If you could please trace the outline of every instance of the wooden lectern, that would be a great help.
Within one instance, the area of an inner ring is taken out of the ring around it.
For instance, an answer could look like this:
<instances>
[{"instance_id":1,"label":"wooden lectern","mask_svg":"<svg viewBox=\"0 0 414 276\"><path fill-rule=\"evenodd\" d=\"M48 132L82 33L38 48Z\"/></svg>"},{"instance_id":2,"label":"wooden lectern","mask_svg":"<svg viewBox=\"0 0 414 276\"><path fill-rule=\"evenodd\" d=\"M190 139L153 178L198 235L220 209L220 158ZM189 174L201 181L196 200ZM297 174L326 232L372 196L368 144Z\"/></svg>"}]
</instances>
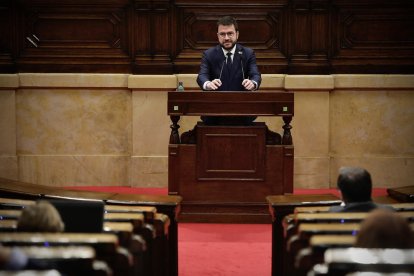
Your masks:
<instances>
[{"instance_id":1,"label":"wooden lectern","mask_svg":"<svg viewBox=\"0 0 414 276\"><path fill-rule=\"evenodd\" d=\"M293 166L294 148L292 144L291 129L290 123L294 114L294 94L287 92L212 92L187 91L185 92L168 92L168 113L172 121L169 148L169 163L168 190L170 195L182 195L181 211L179 221L192 222L260 223L271 223L266 196L273 195L279 195L293 192ZM178 120L181 116L281 116L284 122L283 135L277 144L269 142L268 136L270 132L264 122L255 122L251 125L225 125L209 126L199 122L192 132L194 137L193 142L185 142L180 140Z\"/></svg>"}]
</instances>

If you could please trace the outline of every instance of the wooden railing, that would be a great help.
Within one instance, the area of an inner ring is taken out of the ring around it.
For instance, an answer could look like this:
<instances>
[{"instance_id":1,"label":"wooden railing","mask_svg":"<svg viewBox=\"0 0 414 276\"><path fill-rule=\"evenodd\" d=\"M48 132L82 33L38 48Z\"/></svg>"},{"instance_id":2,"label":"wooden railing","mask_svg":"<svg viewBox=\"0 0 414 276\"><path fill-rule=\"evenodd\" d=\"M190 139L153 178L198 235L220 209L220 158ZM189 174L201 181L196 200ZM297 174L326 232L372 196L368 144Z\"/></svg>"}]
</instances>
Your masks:
<instances>
[{"instance_id":1,"label":"wooden railing","mask_svg":"<svg viewBox=\"0 0 414 276\"><path fill-rule=\"evenodd\" d=\"M162 196L107 193L76 191L72 191L61 188L55 188L5 179L0 179L0 215L3 219L0 224L0 232L9 232L0 235L0 242L4 245L28 244L30 240L37 240L36 245L47 243L60 243L64 240L69 241L73 238L79 241L67 242L67 245L81 245L80 240L93 240L94 234L98 240L101 235L107 239L112 238L114 251L119 255L106 256L102 258L96 257L108 263L115 275L178 275L178 239L177 218L180 210L181 196ZM100 201L104 203L103 218L103 228L101 233L62 233L45 236L47 234L39 234L33 239L29 238L34 236L29 233L23 234L16 231L17 220L24 208L34 204L39 199L49 200L53 203L59 200L72 201L89 200ZM121 258L125 254L125 259Z\"/></svg>"}]
</instances>

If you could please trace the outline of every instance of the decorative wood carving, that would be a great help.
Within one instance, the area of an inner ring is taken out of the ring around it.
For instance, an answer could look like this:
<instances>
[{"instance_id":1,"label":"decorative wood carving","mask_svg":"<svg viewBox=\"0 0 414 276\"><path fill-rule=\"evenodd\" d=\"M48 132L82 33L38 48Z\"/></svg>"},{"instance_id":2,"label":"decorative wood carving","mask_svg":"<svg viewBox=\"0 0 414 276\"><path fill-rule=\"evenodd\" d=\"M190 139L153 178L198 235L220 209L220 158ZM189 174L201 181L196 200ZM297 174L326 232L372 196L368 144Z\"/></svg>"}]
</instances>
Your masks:
<instances>
[{"instance_id":1,"label":"decorative wood carving","mask_svg":"<svg viewBox=\"0 0 414 276\"><path fill-rule=\"evenodd\" d=\"M50 3L46 1L24 1L21 12L24 19L24 29L22 33L25 43L21 47L17 61L22 71L42 71L49 72L72 71L72 70L81 72L88 71L96 72L129 71L130 61L128 50L129 37L127 33L128 17L126 8L128 1L113 1L104 3L95 1L88 4L75 1L67 1Z\"/></svg>"},{"instance_id":2,"label":"decorative wood carving","mask_svg":"<svg viewBox=\"0 0 414 276\"><path fill-rule=\"evenodd\" d=\"M13 6L13 0L6 0L0 2L0 72L14 72L15 69L13 57L14 56L13 52L16 48L14 44L15 42L13 34L14 34L16 25L13 16L15 8Z\"/></svg>"},{"instance_id":3,"label":"decorative wood carving","mask_svg":"<svg viewBox=\"0 0 414 276\"><path fill-rule=\"evenodd\" d=\"M331 64L333 68L333 72L340 72L344 71L349 72L363 73L365 72L386 73L391 70L395 73L413 73L414 38L414 3L410 3L399 1L392 3L383 3L374 7L365 3L357 3L353 1L338 1L336 8L335 20L333 24L337 26L337 31L332 33L333 37L333 43Z\"/></svg>"},{"instance_id":4,"label":"decorative wood carving","mask_svg":"<svg viewBox=\"0 0 414 276\"><path fill-rule=\"evenodd\" d=\"M316 74L341 73L414 73L414 2L405 0L260 0L253 1L241 0L220 1L170 0L62 0L57 2L52 0L3 0L0 4L0 72L102 72L148 74L198 73L202 51L216 44L216 19L229 11L238 19L240 32L239 42L255 50L259 68L262 73Z\"/></svg>"},{"instance_id":5,"label":"decorative wood carving","mask_svg":"<svg viewBox=\"0 0 414 276\"><path fill-rule=\"evenodd\" d=\"M255 50L258 64L267 70L280 71L280 67L285 67L287 64L286 60L285 49L281 43L286 35L282 26L283 22L282 18L284 14L280 7L276 8L276 5L263 5L241 6L235 3L219 7L215 6L209 6L201 8L199 5L177 7L182 23L177 25L179 27L176 31L178 40L175 63L177 72L183 72L190 70L198 73L202 52L212 46L217 44L216 25L218 16L226 15L224 13L217 16L217 9L224 10L233 9L232 15L237 17L240 31L239 43L250 47Z\"/></svg>"},{"instance_id":6,"label":"decorative wood carving","mask_svg":"<svg viewBox=\"0 0 414 276\"><path fill-rule=\"evenodd\" d=\"M170 37L172 29L170 20L171 14L171 4L169 0L134 0L134 43L136 46L134 50L134 59L133 72L139 74L173 74L173 63L170 52L171 41Z\"/></svg>"},{"instance_id":7,"label":"decorative wood carving","mask_svg":"<svg viewBox=\"0 0 414 276\"><path fill-rule=\"evenodd\" d=\"M302 72L312 74L312 72L317 71L320 73L327 73L329 68L328 57L329 20L329 2L325 1L310 1L297 0L291 1L289 18L288 22L289 26L290 36L288 40L289 44L289 68L288 72L293 74Z\"/></svg>"},{"instance_id":8,"label":"decorative wood carving","mask_svg":"<svg viewBox=\"0 0 414 276\"><path fill-rule=\"evenodd\" d=\"M207 126L197 126L197 146L196 157L197 181L219 181L224 179L235 181L265 181L265 147L266 125L259 125L247 128L233 127L218 127L212 130ZM236 160L235 156L239 156Z\"/></svg>"}]
</instances>

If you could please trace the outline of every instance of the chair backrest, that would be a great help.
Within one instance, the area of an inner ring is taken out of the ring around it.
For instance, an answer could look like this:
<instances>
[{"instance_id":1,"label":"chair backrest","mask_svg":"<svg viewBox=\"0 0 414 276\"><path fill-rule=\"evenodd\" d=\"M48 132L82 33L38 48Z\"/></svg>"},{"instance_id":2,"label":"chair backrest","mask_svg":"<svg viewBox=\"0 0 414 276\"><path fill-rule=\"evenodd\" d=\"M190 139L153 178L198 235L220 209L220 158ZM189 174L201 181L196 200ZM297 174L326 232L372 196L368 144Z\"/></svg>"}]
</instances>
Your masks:
<instances>
[{"instance_id":1,"label":"chair backrest","mask_svg":"<svg viewBox=\"0 0 414 276\"><path fill-rule=\"evenodd\" d=\"M324 260L328 267L329 271L329 275L343 275L346 273L360 271L365 271L387 273L403 272L412 274L414 271L414 249L378 249L356 248L342 248L328 249L324 255Z\"/></svg>"},{"instance_id":2,"label":"chair backrest","mask_svg":"<svg viewBox=\"0 0 414 276\"><path fill-rule=\"evenodd\" d=\"M97 200L89 200L67 199L48 199L49 203L50 201L58 211L65 225L65 232L69 232L76 233L74 232L89 233L98 233L103 231L104 215L104 205L103 201Z\"/></svg>"}]
</instances>

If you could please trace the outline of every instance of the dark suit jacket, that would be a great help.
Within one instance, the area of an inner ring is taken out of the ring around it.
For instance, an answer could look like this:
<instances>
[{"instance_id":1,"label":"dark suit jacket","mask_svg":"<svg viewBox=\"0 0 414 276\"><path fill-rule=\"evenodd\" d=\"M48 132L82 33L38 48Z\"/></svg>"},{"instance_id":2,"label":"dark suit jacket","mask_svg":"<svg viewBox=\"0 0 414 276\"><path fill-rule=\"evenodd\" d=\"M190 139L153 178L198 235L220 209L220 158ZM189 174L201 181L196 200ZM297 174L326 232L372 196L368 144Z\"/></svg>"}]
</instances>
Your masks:
<instances>
[{"instance_id":1,"label":"dark suit jacket","mask_svg":"<svg viewBox=\"0 0 414 276\"><path fill-rule=\"evenodd\" d=\"M217 91L243 91L245 90L242 84L243 79L248 78L256 82L259 88L261 81L261 75L257 67L255 54L253 50L236 43L236 50L233 59L233 63L229 72L225 64L225 59L222 48L218 45L205 51L203 54L197 81L198 85L203 89L203 84L207 81L211 81L215 79L219 79L222 81L222 85Z\"/></svg>"}]
</instances>

